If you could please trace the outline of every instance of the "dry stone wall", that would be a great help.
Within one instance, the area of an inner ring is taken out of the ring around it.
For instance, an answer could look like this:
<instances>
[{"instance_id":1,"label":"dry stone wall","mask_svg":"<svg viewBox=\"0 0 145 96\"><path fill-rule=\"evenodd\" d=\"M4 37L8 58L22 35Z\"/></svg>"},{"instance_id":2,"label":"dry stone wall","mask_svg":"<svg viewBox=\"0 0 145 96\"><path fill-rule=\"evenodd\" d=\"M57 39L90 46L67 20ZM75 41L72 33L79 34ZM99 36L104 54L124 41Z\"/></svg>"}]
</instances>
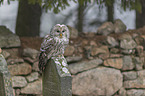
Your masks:
<instances>
[{"instance_id":1,"label":"dry stone wall","mask_svg":"<svg viewBox=\"0 0 145 96\"><path fill-rule=\"evenodd\" d=\"M100 34L108 35L103 40L103 41L99 43L92 39L93 40L84 39L77 44L73 40L70 40L70 44L67 48L64 54L69 65L69 68L73 78L72 81L72 91L73 95L78 96L145 96L145 59L145 52L144 48L145 40L145 35L138 33L132 33L130 34L126 32L122 33L122 31L126 30L126 26L119 24L115 26L123 26L124 29L119 28L121 27L111 29L111 33L103 33L108 31L101 29L106 27L101 27L99 31L99 35ZM38 63L38 58L39 50L28 48L23 49L23 57L19 58L11 58L11 53L7 51L8 50L3 48L3 54L6 59L8 64L8 68L12 76L12 81L13 87L15 91L16 96L25 96L29 95L38 96L42 96L42 76L39 72ZM104 24L107 28L109 31L113 26L108 24ZM120 34L117 38L114 36L109 34L113 33ZM95 39L96 34L92 34L88 33L87 36L94 36ZM74 38L78 38L75 32L72 37ZM76 29L71 28L71 30L78 32ZM120 22L119 20L115 22Z\"/></svg>"}]
</instances>

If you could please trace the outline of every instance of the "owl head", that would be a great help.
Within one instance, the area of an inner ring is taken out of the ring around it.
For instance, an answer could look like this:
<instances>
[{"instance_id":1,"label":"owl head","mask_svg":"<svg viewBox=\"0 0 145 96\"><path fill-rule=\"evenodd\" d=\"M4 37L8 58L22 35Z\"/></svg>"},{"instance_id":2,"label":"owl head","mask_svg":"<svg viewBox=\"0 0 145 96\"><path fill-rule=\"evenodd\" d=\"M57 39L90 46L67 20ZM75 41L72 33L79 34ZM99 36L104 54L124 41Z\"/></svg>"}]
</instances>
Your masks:
<instances>
[{"instance_id":1,"label":"owl head","mask_svg":"<svg viewBox=\"0 0 145 96\"><path fill-rule=\"evenodd\" d=\"M51 29L50 36L56 37L61 39L62 38L69 38L69 30L67 26L63 24L61 25L62 24L57 24Z\"/></svg>"}]
</instances>

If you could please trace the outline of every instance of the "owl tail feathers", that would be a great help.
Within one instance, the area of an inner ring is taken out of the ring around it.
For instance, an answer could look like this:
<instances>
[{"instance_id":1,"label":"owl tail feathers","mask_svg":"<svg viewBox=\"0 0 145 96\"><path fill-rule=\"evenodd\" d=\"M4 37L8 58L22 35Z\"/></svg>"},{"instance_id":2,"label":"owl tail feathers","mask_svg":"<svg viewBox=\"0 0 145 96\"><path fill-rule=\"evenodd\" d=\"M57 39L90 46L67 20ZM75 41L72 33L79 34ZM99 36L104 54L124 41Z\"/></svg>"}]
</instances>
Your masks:
<instances>
[{"instance_id":1,"label":"owl tail feathers","mask_svg":"<svg viewBox=\"0 0 145 96\"><path fill-rule=\"evenodd\" d=\"M46 58L45 53L41 52L39 56L39 63L38 66L41 74L43 72L46 66L47 61Z\"/></svg>"}]
</instances>

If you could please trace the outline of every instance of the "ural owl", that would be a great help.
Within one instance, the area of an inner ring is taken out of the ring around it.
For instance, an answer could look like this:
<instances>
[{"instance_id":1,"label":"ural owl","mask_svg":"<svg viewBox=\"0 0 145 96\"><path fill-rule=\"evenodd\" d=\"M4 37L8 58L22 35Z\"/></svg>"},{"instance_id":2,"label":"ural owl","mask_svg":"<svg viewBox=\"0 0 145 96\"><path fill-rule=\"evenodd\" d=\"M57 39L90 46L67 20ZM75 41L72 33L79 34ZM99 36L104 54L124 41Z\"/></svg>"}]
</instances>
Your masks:
<instances>
[{"instance_id":1,"label":"ural owl","mask_svg":"<svg viewBox=\"0 0 145 96\"><path fill-rule=\"evenodd\" d=\"M68 44L69 42L69 31L67 26L62 24L63 25L57 24L51 29L50 35L46 35L41 45L40 52L41 50L39 57L39 65L38 65L41 72L43 72L46 66L48 60L52 57L59 56L64 54L64 50Z\"/></svg>"}]
</instances>

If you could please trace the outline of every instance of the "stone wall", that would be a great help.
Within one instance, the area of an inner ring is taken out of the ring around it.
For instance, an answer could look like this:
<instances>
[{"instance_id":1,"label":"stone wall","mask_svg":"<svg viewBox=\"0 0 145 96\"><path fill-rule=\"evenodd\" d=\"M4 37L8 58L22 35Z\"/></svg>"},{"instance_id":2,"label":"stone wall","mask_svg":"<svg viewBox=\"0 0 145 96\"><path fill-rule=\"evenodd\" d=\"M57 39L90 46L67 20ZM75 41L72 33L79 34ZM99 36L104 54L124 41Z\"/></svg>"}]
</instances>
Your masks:
<instances>
[{"instance_id":1,"label":"stone wall","mask_svg":"<svg viewBox=\"0 0 145 96\"><path fill-rule=\"evenodd\" d=\"M145 40L145 34L137 32L130 33L130 31L122 33L122 31L119 32L117 29L116 35L113 33L115 29L114 27L109 34L108 32L106 37L102 36L103 39L97 40L101 37L95 33L85 33L85 37L81 37L73 36L73 39L70 40L70 44L67 48L64 55L66 56L67 61L69 65L69 68L73 78L72 81L72 93L76 96L145 96L145 82L145 52L144 48ZM35 96L42 96L42 77L39 72L38 65L38 58L39 50L28 48L24 48L22 52L23 53L22 57L16 58L12 56L13 51L17 50L20 48L3 49L3 54L6 59L8 64L8 68L12 76L12 80L14 91L15 89L16 96L26 96L32 94ZM99 33L100 35L101 30L105 30L100 28ZM86 36L90 38L92 39L87 39ZM101 32L107 32L106 30ZM17 54L20 51L16 51ZM76 31L72 28L71 30ZM101 27L104 28L106 27Z\"/></svg>"},{"instance_id":2,"label":"stone wall","mask_svg":"<svg viewBox=\"0 0 145 96\"><path fill-rule=\"evenodd\" d=\"M104 42L99 46L88 46L88 50L87 48L86 51L91 51L86 54L86 55L89 60L73 63L69 65L70 70L73 75L72 88L73 94L83 96L145 96L145 82L144 84L145 76L145 71L144 67L145 63L144 61L145 59L144 48L145 47L140 44L144 43L144 35L136 36L138 35L137 34L133 34L136 35L134 38L132 35L128 34L123 34L117 39L113 38L115 37L108 36L104 44Z\"/></svg>"}]
</instances>

